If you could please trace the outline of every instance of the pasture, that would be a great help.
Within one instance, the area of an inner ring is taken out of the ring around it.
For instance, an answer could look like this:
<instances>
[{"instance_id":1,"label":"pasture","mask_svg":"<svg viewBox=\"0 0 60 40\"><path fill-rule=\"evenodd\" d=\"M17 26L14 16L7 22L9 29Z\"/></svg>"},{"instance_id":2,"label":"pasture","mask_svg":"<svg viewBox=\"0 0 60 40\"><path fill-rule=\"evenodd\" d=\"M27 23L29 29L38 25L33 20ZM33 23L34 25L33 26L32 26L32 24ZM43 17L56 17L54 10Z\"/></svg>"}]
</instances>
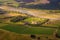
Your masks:
<instances>
[{"instance_id":1,"label":"pasture","mask_svg":"<svg viewBox=\"0 0 60 40\"><path fill-rule=\"evenodd\" d=\"M53 34L53 33L55 29L49 28L45 28L41 27L43 28L39 27L31 27L23 25L19 25L9 24L8 25L1 27L0 28L1 29L7 30L13 32L21 34L45 34L49 35Z\"/></svg>"}]
</instances>

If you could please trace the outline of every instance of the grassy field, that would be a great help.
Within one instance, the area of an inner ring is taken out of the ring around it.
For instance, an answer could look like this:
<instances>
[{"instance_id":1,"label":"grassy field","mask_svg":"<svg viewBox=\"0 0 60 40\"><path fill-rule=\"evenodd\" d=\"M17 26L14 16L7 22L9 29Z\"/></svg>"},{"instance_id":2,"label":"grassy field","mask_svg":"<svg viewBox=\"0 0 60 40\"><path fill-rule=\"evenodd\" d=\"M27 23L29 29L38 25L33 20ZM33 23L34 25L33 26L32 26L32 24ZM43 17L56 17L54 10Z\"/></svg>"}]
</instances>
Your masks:
<instances>
[{"instance_id":1,"label":"grassy field","mask_svg":"<svg viewBox=\"0 0 60 40\"><path fill-rule=\"evenodd\" d=\"M1 19L0 22L2 22L2 23L0 23L0 29L2 29L2 30L6 30L5 32L8 31L8 32L13 32L13 33L21 34L21 35L15 35L15 34L11 34L11 33L4 33L4 35L2 34L3 32L1 33L1 31L0 31L0 40L33 40L30 38L30 35L29 36L27 36L28 34L38 34L38 35L43 35L43 38L42 39L45 40L46 39L46 40L49 40L46 38L46 36L44 36L44 35L53 35L54 31L55 31L54 27L57 27L60 26L60 20L54 21L54 20L53 21L50 21L46 24L43 25L44 27L41 26L36 26L34 25L33 27L32 25L20 25L20 24L23 24L24 22L32 23L33 25L34 23L39 23L39 24L45 22L47 19L43 19L44 18L28 17L27 15L24 14L24 15L19 13L19 12L15 12L15 11L9 11L9 12L7 12L7 14L4 16L4 15L0 15L0 18L5 18L5 17L14 16L13 18ZM39 14L40 17L42 15L42 16L47 16L48 17L50 16L52 18L53 17L53 18L56 18L60 16L60 10L41 10L41 9L28 9L28 8L25 8L26 10L30 10L31 12L34 12L34 13L42 13L42 14ZM4 0L2 1L2 0L0 0L0 2L2 2L4 5L7 5L6 9L9 9L7 8L8 6L18 7L20 4L16 2L14 0L8 0L6 1ZM18 16L27 16L28 18L22 21L19 21L19 22L13 23L10 20ZM60 36L60 30L58 30L58 34ZM51 36L52 40L57 40L55 38L53 39ZM9 4L9 3L12 3L12 4ZM51 27L50 29L49 27ZM24 34L23 36L22 34ZM25 35L26 33L27 35ZM43 14L46 13L46 14ZM56 16L55 16L56 13ZM17 37L17 36L19 36ZM9 38L9 37L11 37ZM1 38L3 38L1 39ZM23 8L24 9L24 8ZM7 11L7 10L6 10ZM43 12L44 11L44 12ZM7 15L8 15L8 16ZM53 16L52 16L53 15ZM46 27L45 27L46 26ZM53 27L53 28L52 28ZM1 35L2 35L2 36ZM27 37L26 36L27 36ZM40 37L40 36L39 36ZM44 39L45 38L45 39ZM60 40L60 39L59 40Z\"/></svg>"},{"instance_id":2,"label":"grassy field","mask_svg":"<svg viewBox=\"0 0 60 40\"><path fill-rule=\"evenodd\" d=\"M38 27L31 27L23 25L11 24L6 24L0 23L0 29L3 29L1 30L0 31L0 39L2 40L6 40L4 39L9 40L32 40L30 36L32 34L36 34L36 36L41 38L41 40L50 40L48 39L56 40L60 40L60 39L57 39L52 36L54 31L56 30L54 28L50 28ZM4 30L3 32L1 31ZM59 34L60 36L60 31ZM3 25L3 26L2 27L2 25ZM6 32L7 32L7 33L6 34ZM11 32L11 33L10 34L10 32ZM22 36L22 34L23 34L23 35ZM4 36L3 37L3 35L4 35ZM49 38L46 38L47 37Z\"/></svg>"},{"instance_id":3,"label":"grassy field","mask_svg":"<svg viewBox=\"0 0 60 40\"><path fill-rule=\"evenodd\" d=\"M1 4L3 5L7 5L13 7L18 7L19 6L19 2L18 4L15 0L2 0L4 1L0 0Z\"/></svg>"},{"instance_id":4,"label":"grassy field","mask_svg":"<svg viewBox=\"0 0 60 40\"><path fill-rule=\"evenodd\" d=\"M44 28L36 27L32 27L30 28L29 26L19 25L13 25L15 24L11 25L12 24L8 25L1 27L1 29L7 30L13 32L15 32L21 34L45 34L49 35L53 34L54 30L55 29L48 28Z\"/></svg>"},{"instance_id":5,"label":"grassy field","mask_svg":"<svg viewBox=\"0 0 60 40\"><path fill-rule=\"evenodd\" d=\"M33 40L30 36L32 35L30 34L20 34L11 32L4 30L0 30L0 40ZM39 35L35 34L36 37L35 40L38 40L38 37L40 37L40 40L50 40L48 39L55 40L60 40L60 39L56 39L56 37L54 37L51 35Z\"/></svg>"},{"instance_id":6,"label":"grassy field","mask_svg":"<svg viewBox=\"0 0 60 40\"><path fill-rule=\"evenodd\" d=\"M49 21L46 23L42 25L45 26L50 27L48 26L53 27L59 27L60 25L60 20L53 20Z\"/></svg>"},{"instance_id":7,"label":"grassy field","mask_svg":"<svg viewBox=\"0 0 60 40\"><path fill-rule=\"evenodd\" d=\"M24 20L25 21L30 23L34 23L37 22L41 23L47 20L48 19L40 18L35 17L31 17Z\"/></svg>"},{"instance_id":8,"label":"grassy field","mask_svg":"<svg viewBox=\"0 0 60 40\"><path fill-rule=\"evenodd\" d=\"M57 32L60 37L60 30L57 31L59 32Z\"/></svg>"}]
</instances>

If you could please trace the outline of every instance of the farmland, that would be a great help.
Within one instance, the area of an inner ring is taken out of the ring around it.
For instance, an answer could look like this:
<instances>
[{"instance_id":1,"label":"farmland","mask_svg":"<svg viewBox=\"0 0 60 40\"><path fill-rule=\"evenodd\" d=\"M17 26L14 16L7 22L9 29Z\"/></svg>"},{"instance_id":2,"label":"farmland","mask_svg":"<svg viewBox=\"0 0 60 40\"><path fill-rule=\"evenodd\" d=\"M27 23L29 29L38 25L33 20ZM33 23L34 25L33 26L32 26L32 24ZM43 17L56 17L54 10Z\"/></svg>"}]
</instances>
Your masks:
<instances>
[{"instance_id":1,"label":"farmland","mask_svg":"<svg viewBox=\"0 0 60 40\"><path fill-rule=\"evenodd\" d=\"M2 0L4 1L0 0L0 5L2 2L2 6L0 6L0 40L34 40L32 39L37 40L60 40L60 31L59 26L60 28L60 10L48 10L38 9L24 8L21 7L20 9L19 7L21 4L13 0L6 0L8 1ZM31 38L31 35L37 36L35 38ZM56 35L57 33L57 37ZM56 32L56 30L57 30L57 31Z\"/></svg>"},{"instance_id":2,"label":"farmland","mask_svg":"<svg viewBox=\"0 0 60 40\"><path fill-rule=\"evenodd\" d=\"M13 32L15 32L21 34L49 34L49 35L53 34L54 30L55 29L46 28L34 27L29 28L29 27L21 25L17 26L19 25L7 25L0 28L3 29Z\"/></svg>"},{"instance_id":3,"label":"farmland","mask_svg":"<svg viewBox=\"0 0 60 40\"><path fill-rule=\"evenodd\" d=\"M18 3L13 0L2 0L4 1L0 0L0 3L1 5L5 5L13 7L18 7L19 5L19 3Z\"/></svg>"}]
</instances>

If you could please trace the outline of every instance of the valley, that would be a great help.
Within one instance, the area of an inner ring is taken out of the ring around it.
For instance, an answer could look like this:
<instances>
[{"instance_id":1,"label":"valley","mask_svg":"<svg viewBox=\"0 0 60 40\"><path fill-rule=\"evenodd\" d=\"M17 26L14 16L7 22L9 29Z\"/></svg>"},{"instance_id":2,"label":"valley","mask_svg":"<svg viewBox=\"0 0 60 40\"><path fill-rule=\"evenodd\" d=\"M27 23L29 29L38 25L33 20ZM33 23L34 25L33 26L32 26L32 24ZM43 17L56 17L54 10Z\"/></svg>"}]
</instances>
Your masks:
<instances>
[{"instance_id":1,"label":"valley","mask_svg":"<svg viewBox=\"0 0 60 40\"><path fill-rule=\"evenodd\" d=\"M13 0L7 0L9 1L6 0L2 1L0 0L0 4L2 2L6 2L0 5L0 40L60 40L60 10L58 9L57 11L56 9L54 10L40 9L36 9L31 7L32 8L28 8L27 6L27 8L23 7L19 7L20 4L17 2ZM28 3L27 3L27 4L31 5ZM34 2L33 4L35 4ZM26 6L26 4L24 5ZM37 3L37 2L36 1L36 3ZM6 3L6 4L5 5L5 3ZM14 4L11 4L12 3ZM8 4L8 5L7 6L7 4ZM22 5L22 4L21 3L21 5ZM30 6L29 5L29 7L30 7Z\"/></svg>"}]
</instances>

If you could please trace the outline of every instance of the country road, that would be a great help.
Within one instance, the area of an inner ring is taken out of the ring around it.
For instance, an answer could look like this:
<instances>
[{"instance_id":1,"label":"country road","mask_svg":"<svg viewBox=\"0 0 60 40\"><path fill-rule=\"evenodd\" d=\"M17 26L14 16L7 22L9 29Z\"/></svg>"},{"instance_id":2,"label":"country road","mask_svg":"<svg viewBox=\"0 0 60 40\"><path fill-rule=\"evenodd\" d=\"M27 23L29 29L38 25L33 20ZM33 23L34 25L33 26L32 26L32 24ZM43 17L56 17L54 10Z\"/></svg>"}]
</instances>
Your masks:
<instances>
[{"instance_id":1,"label":"country road","mask_svg":"<svg viewBox=\"0 0 60 40\"><path fill-rule=\"evenodd\" d=\"M4 9L8 11L16 11L22 13L29 15L35 16L36 17L49 19L54 20L60 20L59 17L60 19L60 15L58 15L52 14L54 15L50 14L52 15L45 13L47 12L41 11L36 10L38 11L35 10L31 10L20 8L16 8L4 6L0 6L0 9Z\"/></svg>"}]
</instances>

